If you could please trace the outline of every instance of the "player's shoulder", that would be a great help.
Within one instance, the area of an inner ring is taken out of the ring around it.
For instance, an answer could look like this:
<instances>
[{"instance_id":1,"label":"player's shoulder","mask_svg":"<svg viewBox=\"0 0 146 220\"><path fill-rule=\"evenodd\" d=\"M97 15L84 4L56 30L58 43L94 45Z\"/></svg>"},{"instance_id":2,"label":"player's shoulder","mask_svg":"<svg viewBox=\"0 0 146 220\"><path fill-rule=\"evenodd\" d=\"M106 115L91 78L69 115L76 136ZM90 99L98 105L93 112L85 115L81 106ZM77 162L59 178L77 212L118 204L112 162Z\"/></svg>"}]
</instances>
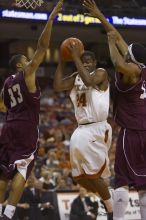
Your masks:
<instances>
[{"instance_id":1,"label":"player's shoulder","mask_svg":"<svg viewBox=\"0 0 146 220\"><path fill-rule=\"evenodd\" d=\"M12 77L12 75L8 76L4 81L4 86L8 84L9 84L10 81Z\"/></svg>"},{"instance_id":2,"label":"player's shoulder","mask_svg":"<svg viewBox=\"0 0 146 220\"><path fill-rule=\"evenodd\" d=\"M18 83L22 84L20 83L24 81L24 77L23 72L19 72L15 74L12 74L6 78L5 83L4 81L4 85L9 85L7 86L11 85L12 86L14 84Z\"/></svg>"}]
</instances>

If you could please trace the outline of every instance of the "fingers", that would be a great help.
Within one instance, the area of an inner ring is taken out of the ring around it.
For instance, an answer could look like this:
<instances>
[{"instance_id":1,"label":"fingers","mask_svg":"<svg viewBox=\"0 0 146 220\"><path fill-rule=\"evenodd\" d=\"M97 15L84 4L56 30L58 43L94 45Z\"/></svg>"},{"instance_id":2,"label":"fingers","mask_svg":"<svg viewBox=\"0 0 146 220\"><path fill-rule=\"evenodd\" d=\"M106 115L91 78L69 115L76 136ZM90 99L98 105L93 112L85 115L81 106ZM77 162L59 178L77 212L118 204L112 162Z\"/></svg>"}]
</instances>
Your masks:
<instances>
[{"instance_id":1,"label":"fingers","mask_svg":"<svg viewBox=\"0 0 146 220\"><path fill-rule=\"evenodd\" d=\"M82 5L87 9L89 10L93 8L89 5L91 4L88 4L85 0Z\"/></svg>"},{"instance_id":2,"label":"fingers","mask_svg":"<svg viewBox=\"0 0 146 220\"><path fill-rule=\"evenodd\" d=\"M92 1L90 0L84 0L84 2L90 5L92 4Z\"/></svg>"},{"instance_id":3,"label":"fingers","mask_svg":"<svg viewBox=\"0 0 146 220\"><path fill-rule=\"evenodd\" d=\"M72 48L71 42L71 40L67 46L67 48L70 52Z\"/></svg>"},{"instance_id":4,"label":"fingers","mask_svg":"<svg viewBox=\"0 0 146 220\"><path fill-rule=\"evenodd\" d=\"M84 0L83 2L83 6L88 9L92 9L94 5L94 3L93 3L89 0Z\"/></svg>"},{"instance_id":5,"label":"fingers","mask_svg":"<svg viewBox=\"0 0 146 220\"><path fill-rule=\"evenodd\" d=\"M97 6L94 0L84 0L82 5L88 10L92 13L96 12L95 11L99 13L100 11Z\"/></svg>"},{"instance_id":6,"label":"fingers","mask_svg":"<svg viewBox=\"0 0 146 220\"><path fill-rule=\"evenodd\" d=\"M60 12L58 11L62 10L63 2L63 0L59 0L56 6L57 11Z\"/></svg>"},{"instance_id":7,"label":"fingers","mask_svg":"<svg viewBox=\"0 0 146 220\"><path fill-rule=\"evenodd\" d=\"M91 13L84 13L85 17L86 16L92 17Z\"/></svg>"},{"instance_id":8,"label":"fingers","mask_svg":"<svg viewBox=\"0 0 146 220\"><path fill-rule=\"evenodd\" d=\"M83 1L89 5L96 5L95 1L93 0L85 0Z\"/></svg>"},{"instance_id":9,"label":"fingers","mask_svg":"<svg viewBox=\"0 0 146 220\"><path fill-rule=\"evenodd\" d=\"M51 18L53 20L56 15L62 10L63 2L63 0L59 0L57 4L54 8L50 16L50 20Z\"/></svg>"},{"instance_id":10,"label":"fingers","mask_svg":"<svg viewBox=\"0 0 146 220\"><path fill-rule=\"evenodd\" d=\"M63 1L65 0L59 0L57 4L58 5L63 4Z\"/></svg>"},{"instance_id":11,"label":"fingers","mask_svg":"<svg viewBox=\"0 0 146 220\"><path fill-rule=\"evenodd\" d=\"M63 2L63 1L64 0L59 0L55 8L57 13L58 12L61 10L62 10Z\"/></svg>"},{"instance_id":12,"label":"fingers","mask_svg":"<svg viewBox=\"0 0 146 220\"><path fill-rule=\"evenodd\" d=\"M79 43L74 41L70 40L68 47L67 45L68 51L69 49L72 53L73 50L78 50L79 46Z\"/></svg>"},{"instance_id":13,"label":"fingers","mask_svg":"<svg viewBox=\"0 0 146 220\"><path fill-rule=\"evenodd\" d=\"M94 0L91 0L92 3L95 7L96 5L96 4Z\"/></svg>"},{"instance_id":14,"label":"fingers","mask_svg":"<svg viewBox=\"0 0 146 220\"><path fill-rule=\"evenodd\" d=\"M77 44L77 42L70 40L70 45L71 47L75 47Z\"/></svg>"}]
</instances>

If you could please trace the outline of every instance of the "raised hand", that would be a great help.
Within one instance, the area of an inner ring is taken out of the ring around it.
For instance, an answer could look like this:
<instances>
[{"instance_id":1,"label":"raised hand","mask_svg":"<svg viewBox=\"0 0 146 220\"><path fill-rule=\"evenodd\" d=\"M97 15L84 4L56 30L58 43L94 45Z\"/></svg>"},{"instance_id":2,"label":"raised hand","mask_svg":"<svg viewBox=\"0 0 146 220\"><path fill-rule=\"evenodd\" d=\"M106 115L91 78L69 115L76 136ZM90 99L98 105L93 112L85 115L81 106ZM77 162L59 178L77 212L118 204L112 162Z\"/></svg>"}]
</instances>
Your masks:
<instances>
[{"instance_id":1,"label":"raised hand","mask_svg":"<svg viewBox=\"0 0 146 220\"><path fill-rule=\"evenodd\" d=\"M98 18L99 18L101 14L101 12L97 6L94 0L84 0L83 2L83 6L90 12L85 14L91 16L93 17Z\"/></svg>"},{"instance_id":2,"label":"raised hand","mask_svg":"<svg viewBox=\"0 0 146 220\"><path fill-rule=\"evenodd\" d=\"M69 49L71 53L73 58L76 57L80 57L81 55L80 51L80 47L79 43L71 41L69 47L68 45L68 49Z\"/></svg>"},{"instance_id":3,"label":"raised hand","mask_svg":"<svg viewBox=\"0 0 146 220\"><path fill-rule=\"evenodd\" d=\"M58 13L62 10L63 2L63 0L59 0L58 2L51 13L49 19L54 20L54 19Z\"/></svg>"}]
</instances>

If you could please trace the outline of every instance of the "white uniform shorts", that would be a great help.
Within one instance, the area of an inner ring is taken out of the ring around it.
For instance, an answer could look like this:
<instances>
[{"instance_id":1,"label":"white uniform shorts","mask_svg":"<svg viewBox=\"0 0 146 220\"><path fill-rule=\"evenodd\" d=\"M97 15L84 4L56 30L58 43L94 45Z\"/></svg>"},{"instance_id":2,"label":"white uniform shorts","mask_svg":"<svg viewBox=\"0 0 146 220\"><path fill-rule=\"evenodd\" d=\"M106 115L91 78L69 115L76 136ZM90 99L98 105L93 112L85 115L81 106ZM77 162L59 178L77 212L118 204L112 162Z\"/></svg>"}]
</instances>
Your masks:
<instances>
[{"instance_id":1,"label":"white uniform shorts","mask_svg":"<svg viewBox=\"0 0 146 220\"><path fill-rule=\"evenodd\" d=\"M110 147L111 143L112 135L112 131L111 126L106 122L108 121L102 121L104 122L92 123L93 124L79 125L78 127L74 132L71 137L70 146L70 157L72 170L72 174L74 178L79 178L84 175L86 175L89 177L99 176L98 173L101 176L106 178L110 175L109 166L108 151Z\"/></svg>"}]
</instances>

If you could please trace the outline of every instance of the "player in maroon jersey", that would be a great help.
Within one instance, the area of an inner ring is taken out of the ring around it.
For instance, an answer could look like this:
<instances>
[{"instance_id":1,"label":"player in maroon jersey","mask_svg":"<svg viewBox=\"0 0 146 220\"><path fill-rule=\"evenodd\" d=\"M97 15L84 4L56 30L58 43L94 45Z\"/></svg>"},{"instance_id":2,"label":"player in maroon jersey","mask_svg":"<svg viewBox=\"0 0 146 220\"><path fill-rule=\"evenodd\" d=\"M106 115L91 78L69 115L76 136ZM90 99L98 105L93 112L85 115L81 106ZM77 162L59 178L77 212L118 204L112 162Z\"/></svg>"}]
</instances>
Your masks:
<instances>
[{"instance_id":1,"label":"player in maroon jersey","mask_svg":"<svg viewBox=\"0 0 146 220\"><path fill-rule=\"evenodd\" d=\"M139 197L141 215L141 219L146 219L146 66L146 48L142 45L138 43L134 43L128 46L118 31L107 20L98 8L93 0L84 0L83 4L89 11L90 15L99 19L105 28L108 35L108 40L111 59L114 65L116 72L115 86L116 98L114 101L114 116L115 120L121 127L117 143L115 165L115 182L114 205L114 220L119 220L123 219L128 202L128 190L129 186L133 186L138 191Z\"/></svg>"},{"instance_id":2,"label":"player in maroon jersey","mask_svg":"<svg viewBox=\"0 0 146 220\"><path fill-rule=\"evenodd\" d=\"M42 33L38 41L37 48L33 57L30 62L24 55L16 55L11 58L10 62L10 66L13 70L14 74L7 78L4 84L2 92L2 97L5 105L7 109L6 121L3 127L1 136L0 137L0 215L2 215L2 204L5 198L5 193L9 180L12 180L11 188L8 199L8 203L6 206L3 217L0 217L0 219L12 219L18 202L23 192L24 186L27 179L32 169L34 161L36 157L37 150L38 130L39 116L40 94L40 90L36 78L36 71L43 60L43 58L49 45L52 28L53 21L55 17L62 8L63 0L60 0L54 8Z\"/></svg>"}]
</instances>

